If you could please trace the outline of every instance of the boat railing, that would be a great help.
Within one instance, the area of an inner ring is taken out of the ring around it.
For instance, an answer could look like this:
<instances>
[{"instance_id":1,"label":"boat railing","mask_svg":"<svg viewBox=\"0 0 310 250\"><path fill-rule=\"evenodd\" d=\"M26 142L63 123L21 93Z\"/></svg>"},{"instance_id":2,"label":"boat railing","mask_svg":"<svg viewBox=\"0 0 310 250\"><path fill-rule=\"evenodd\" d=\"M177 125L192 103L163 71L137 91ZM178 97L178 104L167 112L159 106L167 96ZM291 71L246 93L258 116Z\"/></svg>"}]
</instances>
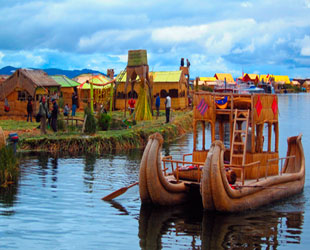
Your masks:
<instances>
[{"instance_id":1,"label":"boat railing","mask_svg":"<svg viewBox=\"0 0 310 250\"><path fill-rule=\"evenodd\" d=\"M283 160L293 159L294 158L295 160L295 155L293 155L291 156L283 157L279 158L275 158L267 160L267 162L265 174L265 180L267 177L268 169L270 165L270 163L276 161L280 161L281 165L280 163L280 168L279 175L282 175L283 165Z\"/></svg>"},{"instance_id":2,"label":"boat railing","mask_svg":"<svg viewBox=\"0 0 310 250\"><path fill-rule=\"evenodd\" d=\"M241 172L241 179L242 185L244 185L245 177L245 168L249 167L253 167L253 166L257 165L257 175L256 180L258 183L259 179L260 165L260 161L255 161L257 162L254 162L242 165L236 164L227 164L227 165L225 164L224 166L229 168L236 169L240 170Z\"/></svg>"},{"instance_id":3,"label":"boat railing","mask_svg":"<svg viewBox=\"0 0 310 250\"><path fill-rule=\"evenodd\" d=\"M195 167L194 171L197 171L197 182L200 182L201 176L201 171L200 166L202 166L206 163L202 162L197 162L189 161L181 160L183 161L178 160L174 160L173 161L172 156L166 156L162 158L163 164L163 172L165 176L169 175L169 173L167 173L167 170L169 170L169 167L167 167L166 163L171 163L171 167L172 173L170 174L174 174L175 171L176 182L177 181L178 183L180 178L179 173L179 168L184 166L189 165ZM185 157L191 155L189 154L185 154L184 156L183 154L183 159L185 159Z\"/></svg>"}]
</instances>

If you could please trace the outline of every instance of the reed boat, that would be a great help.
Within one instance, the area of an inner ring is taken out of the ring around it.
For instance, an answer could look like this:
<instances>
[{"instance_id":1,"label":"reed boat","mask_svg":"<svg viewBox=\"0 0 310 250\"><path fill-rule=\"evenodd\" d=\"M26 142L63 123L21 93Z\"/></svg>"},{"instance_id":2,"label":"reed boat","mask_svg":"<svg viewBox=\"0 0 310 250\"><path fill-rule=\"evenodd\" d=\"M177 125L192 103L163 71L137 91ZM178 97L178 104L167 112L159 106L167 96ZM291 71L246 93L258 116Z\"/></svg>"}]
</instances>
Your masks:
<instances>
[{"instance_id":1,"label":"reed boat","mask_svg":"<svg viewBox=\"0 0 310 250\"><path fill-rule=\"evenodd\" d=\"M223 212L237 212L254 208L285 198L303 191L305 179L305 161L303 148L301 140L302 135L287 138L288 146L286 157L279 157L279 138L278 99L276 95L268 94L244 94L195 92L193 100L193 151L183 155L182 159L173 159L171 155L162 157L161 152L163 141L162 136L157 133L150 136L140 164L139 187L140 197L143 204L151 204L159 206L172 206L188 202L195 199L202 203L204 209Z\"/></svg>"}]
</instances>

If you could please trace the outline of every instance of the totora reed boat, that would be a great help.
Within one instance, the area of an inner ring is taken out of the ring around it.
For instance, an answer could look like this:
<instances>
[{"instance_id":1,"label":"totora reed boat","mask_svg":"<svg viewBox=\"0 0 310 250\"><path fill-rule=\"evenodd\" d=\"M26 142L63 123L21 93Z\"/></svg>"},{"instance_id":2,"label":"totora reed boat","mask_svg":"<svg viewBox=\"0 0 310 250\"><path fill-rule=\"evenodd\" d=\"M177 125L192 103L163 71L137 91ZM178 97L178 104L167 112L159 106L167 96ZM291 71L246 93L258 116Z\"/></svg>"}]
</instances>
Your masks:
<instances>
[{"instance_id":1,"label":"totora reed boat","mask_svg":"<svg viewBox=\"0 0 310 250\"><path fill-rule=\"evenodd\" d=\"M279 149L278 99L276 95L262 94L243 95L239 94L225 94L201 92L195 92L193 104L193 152L184 155L181 160L174 159L170 156L161 156L163 137L158 133L151 135L144 151L140 166L139 183L139 190L142 203L160 206L170 206L185 203L195 199L202 203L204 210L226 212L237 212L256 208L301 192L303 191L305 179L305 161L303 148L300 135L287 138L288 147L286 157L279 157Z\"/></svg>"}]
</instances>

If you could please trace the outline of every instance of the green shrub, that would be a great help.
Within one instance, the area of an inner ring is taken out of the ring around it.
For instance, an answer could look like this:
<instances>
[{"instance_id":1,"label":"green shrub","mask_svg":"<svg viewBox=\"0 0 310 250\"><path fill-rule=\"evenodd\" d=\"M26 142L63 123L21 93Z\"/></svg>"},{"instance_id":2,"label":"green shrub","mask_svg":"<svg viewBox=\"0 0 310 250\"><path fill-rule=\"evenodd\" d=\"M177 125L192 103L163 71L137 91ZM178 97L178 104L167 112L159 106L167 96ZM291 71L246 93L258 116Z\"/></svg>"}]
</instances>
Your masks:
<instances>
[{"instance_id":1,"label":"green shrub","mask_svg":"<svg viewBox=\"0 0 310 250\"><path fill-rule=\"evenodd\" d=\"M13 151L12 147L8 146L6 146L1 149L0 150L0 184L2 187L6 187L8 182L16 182L18 175L19 171L18 170L17 161Z\"/></svg>"},{"instance_id":2,"label":"green shrub","mask_svg":"<svg viewBox=\"0 0 310 250\"><path fill-rule=\"evenodd\" d=\"M100 112L98 116L98 125L101 129L101 130L105 131L109 129L111 120L111 116L106 113L102 113Z\"/></svg>"},{"instance_id":3,"label":"green shrub","mask_svg":"<svg viewBox=\"0 0 310 250\"><path fill-rule=\"evenodd\" d=\"M85 107L84 112L84 118L87 114L87 117L85 125L85 133L93 134L96 133L97 128L96 125L96 120L94 116L89 107Z\"/></svg>"},{"instance_id":4,"label":"green shrub","mask_svg":"<svg viewBox=\"0 0 310 250\"><path fill-rule=\"evenodd\" d=\"M125 128L126 128L126 126L121 119L112 118L110 122L110 129L113 130L119 130Z\"/></svg>"}]
</instances>

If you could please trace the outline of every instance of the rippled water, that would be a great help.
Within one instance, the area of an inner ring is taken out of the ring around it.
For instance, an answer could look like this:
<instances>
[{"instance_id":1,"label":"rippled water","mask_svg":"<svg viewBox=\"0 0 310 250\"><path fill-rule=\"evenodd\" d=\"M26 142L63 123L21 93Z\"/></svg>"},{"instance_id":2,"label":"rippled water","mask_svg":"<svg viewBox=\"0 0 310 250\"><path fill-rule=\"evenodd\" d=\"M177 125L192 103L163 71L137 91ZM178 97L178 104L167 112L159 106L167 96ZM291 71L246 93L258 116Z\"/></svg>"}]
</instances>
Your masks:
<instances>
[{"instance_id":1,"label":"rippled water","mask_svg":"<svg viewBox=\"0 0 310 250\"><path fill-rule=\"evenodd\" d=\"M138 181L139 164L142 152L134 150L124 154L108 154L99 156L87 155L75 158L63 157L56 158L45 154L21 155L21 175L18 185L0 194L0 248L5 249L228 249L293 249L291 248L308 249L310 245L309 227L309 199L310 195L309 180L310 173L306 167L306 180L304 192L287 200L263 207L257 210L239 214L227 215L203 212L200 206L181 206L170 208L156 208L140 206L138 186L133 187L113 202L104 202L100 199L112 191ZM310 134L308 127L310 116L308 109L310 105L310 95L279 95L280 123L280 157L286 154L286 137L302 133L307 166L309 159L308 152L310 148L309 140ZM164 145L163 154L170 154L177 158L192 150L192 135L190 134L169 145Z\"/></svg>"}]
</instances>

